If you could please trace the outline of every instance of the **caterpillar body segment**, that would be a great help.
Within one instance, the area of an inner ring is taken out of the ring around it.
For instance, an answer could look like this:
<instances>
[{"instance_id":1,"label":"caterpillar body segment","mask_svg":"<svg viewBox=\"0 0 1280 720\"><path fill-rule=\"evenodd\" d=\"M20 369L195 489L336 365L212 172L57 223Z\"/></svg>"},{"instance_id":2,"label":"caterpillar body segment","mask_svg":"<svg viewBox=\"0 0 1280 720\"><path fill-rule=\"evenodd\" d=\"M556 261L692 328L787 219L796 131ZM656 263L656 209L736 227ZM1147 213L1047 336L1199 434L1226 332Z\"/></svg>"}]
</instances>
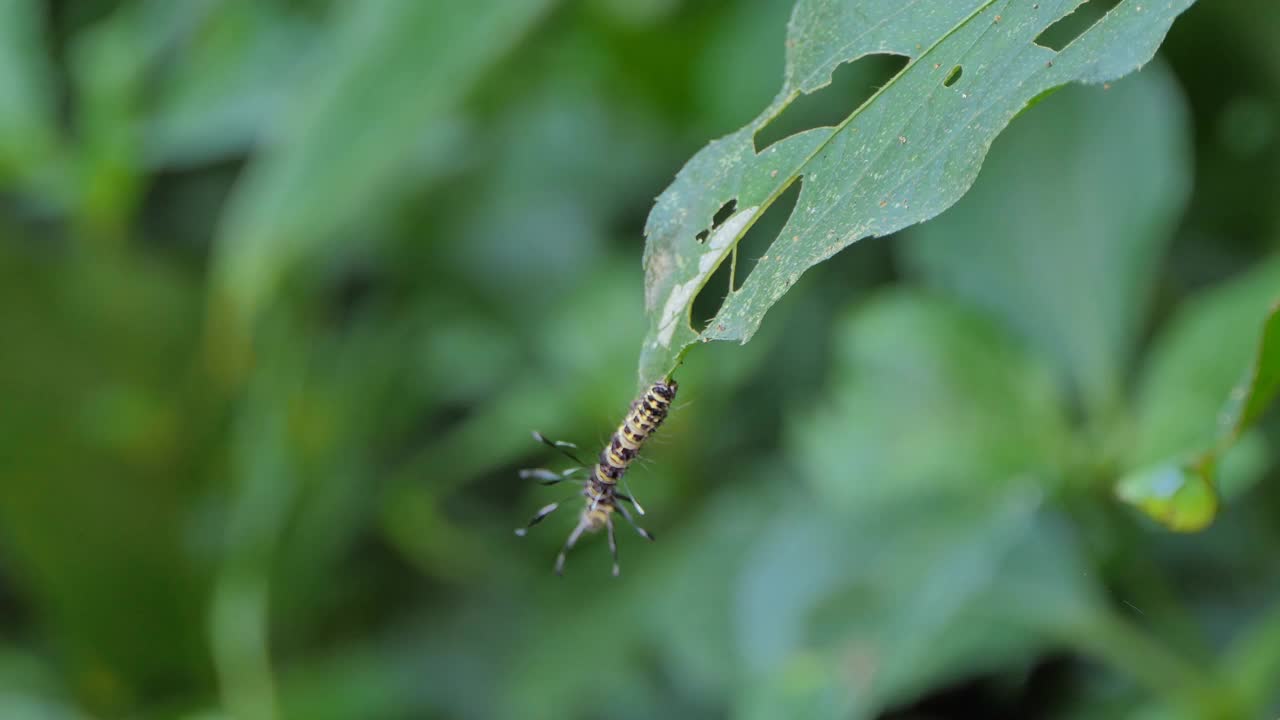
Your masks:
<instances>
[{"instance_id":1,"label":"caterpillar body segment","mask_svg":"<svg viewBox=\"0 0 1280 720\"><path fill-rule=\"evenodd\" d=\"M633 403L629 412L622 423L612 435L609 443L601 453L593 472L595 481L601 484L616 484L636 456L645 441L665 420L678 387L675 381L659 382L651 386Z\"/></svg>"},{"instance_id":2,"label":"caterpillar body segment","mask_svg":"<svg viewBox=\"0 0 1280 720\"><path fill-rule=\"evenodd\" d=\"M615 511L644 538L653 541L653 535L639 526L623 503L630 503L641 516L645 512L631 496L618 492L617 485L645 442L658 428L666 418L678 388L674 380L664 379L653 384L636 400L593 466L587 467L569 449L577 449L573 444L561 441L551 441L537 432L533 433L535 440L556 449L589 471L586 480L577 480L582 486L581 495L586 501L579 520L557 557L555 568L557 574L562 574L567 555L583 534L607 530L615 577L620 574L613 518ZM558 473L540 468L520 471L521 478L538 480L541 484L554 484L571 479L577 468ZM552 503L539 510L526 526L515 531L521 536L557 509L560 503Z\"/></svg>"}]
</instances>

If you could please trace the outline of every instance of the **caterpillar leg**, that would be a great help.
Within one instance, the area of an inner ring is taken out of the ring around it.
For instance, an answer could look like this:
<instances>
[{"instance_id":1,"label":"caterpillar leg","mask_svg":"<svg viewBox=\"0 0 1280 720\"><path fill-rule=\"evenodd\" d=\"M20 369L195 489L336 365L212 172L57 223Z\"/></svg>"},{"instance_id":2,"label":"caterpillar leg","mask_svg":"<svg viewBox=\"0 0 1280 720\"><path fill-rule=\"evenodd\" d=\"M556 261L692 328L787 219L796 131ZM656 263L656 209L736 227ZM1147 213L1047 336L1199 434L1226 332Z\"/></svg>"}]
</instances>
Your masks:
<instances>
[{"instance_id":1,"label":"caterpillar leg","mask_svg":"<svg viewBox=\"0 0 1280 720\"><path fill-rule=\"evenodd\" d=\"M611 516L606 522L608 542L611 555L613 561L612 570L612 575L617 578L620 574L620 566L618 556L618 551L613 522Z\"/></svg>"},{"instance_id":2,"label":"caterpillar leg","mask_svg":"<svg viewBox=\"0 0 1280 720\"><path fill-rule=\"evenodd\" d=\"M642 516L646 514L641 505L631 496L621 493L614 492L614 497L632 504L635 508L638 514Z\"/></svg>"},{"instance_id":3,"label":"caterpillar leg","mask_svg":"<svg viewBox=\"0 0 1280 720\"><path fill-rule=\"evenodd\" d=\"M546 486L555 485L569 479L574 475L582 470L582 468L576 467L561 472L557 472L542 468L537 468L521 469L518 474L521 479L531 479L542 485ZM573 480L580 484L584 484L585 480Z\"/></svg>"},{"instance_id":4,"label":"caterpillar leg","mask_svg":"<svg viewBox=\"0 0 1280 720\"><path fill-rule=\"evenodd\" d=\"M637 525L633 517L624 505L618 504L614 505L628 523L636 530L639 535L652 542L655 538L652 533Z\"/></svg>"},{"instance_id":5,"label":"caterpillar leg","mask_svg":"<svg viewBox=\"0 0 1280 720\"><path fill-rule=\"evenodd\" d=\"M522 537L527 535L528 530L535 526L556 510L560 504L559 502L553 502L541 508L531 519L525 527L515 529L515 534Z\"/></svg>"},{"instance_id":6,"label":"caterpillar leg","mask_svg":"<svg viewBox=\"0 0 1280 720\"><path fill-rule=\"evenodd\" d=\"M568 551L572 549L587 527L585 521L580 521L568 538L564 546L558 555L555 565L555 571L557 575L562 575Z\"/></svg>"},{"instance_id":7,"label":"caterpillar leg","mask_svg":"<svg viewBox=\"0 0 1280 720\"><path fill-rule=\"evenodd\" d=\"M532 431L532 435L535 440L556 450L575 462L580 466L587 467L585 463L573 453L569 449L578 449L575 444L565 441L554 441L549 439L537 431Z\"/></svg>"}]
</instances>

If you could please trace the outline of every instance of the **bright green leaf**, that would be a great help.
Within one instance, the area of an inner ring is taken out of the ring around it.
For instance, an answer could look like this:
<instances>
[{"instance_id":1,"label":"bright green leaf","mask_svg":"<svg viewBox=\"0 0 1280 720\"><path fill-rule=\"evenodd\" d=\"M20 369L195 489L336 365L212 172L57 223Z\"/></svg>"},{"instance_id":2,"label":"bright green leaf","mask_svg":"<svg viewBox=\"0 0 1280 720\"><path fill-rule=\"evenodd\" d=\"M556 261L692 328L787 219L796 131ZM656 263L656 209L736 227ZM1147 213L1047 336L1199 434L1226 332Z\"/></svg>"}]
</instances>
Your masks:
<instances>
[{"instance_id":1,"label":"bright green leaf","mask_svg":"<svg viewBox=\"0 0 1280 720\"><path fill-rule=\"evenodd\" d=\"M1170 529L1180 532L1193 532L1201 530L1211 523L1218 509L1218 497L1212 483L1212 466L1170 463L1127 475L1117 484L1116 493L1120 499L1135 506Z\"/></svg>"},{"instance_id":2,"label":"bright green leaf","mask_svg":"<svg viewBox=\"0 0 1280 720\"><path fill-rule=\"evenodd\" d=\"M1058 53L1034 43L1035 37L1079 4L1076 0L968 0L953 2L905 3L886 0L803 0L797 4L789 29L785 81L774 102L746 127L700 150L659 198L646 225L646 306L650 323L639 366L642 383L670 372L689 345L700 340L749 340L769 307L808 269L860 238L884 235L935 216L953 204L971 186L991 141L1027 103L1049 89L1074 81L1095 83L1118 78L1148 62L1174 19L1192 0L1159 3L1125 0ZM826 86L840 64L874 53L911 57L909 65L836 127L823 127L797 133L756 154L753 137L798 97ZM763 258L736 291L731 291L704 331L688 324L694 298L752 223L795 182L803 182L795 210ZM712 217L732 201L735 210L711 233ZM947 87L956 67L963 68L958 80Z\"/></svg>"},{"instance_id":3,"label":"bright green leaf","mask_svg":"<svg viewBox=\"0 0 1280 720\"><path fill-rule=\"evenodd\" d=\"M1139 469L1119 480L1116 495L1176 531L1197 531L1207 526L1217 512L1219 486L1228 486L1238 493L1250 484L1268 464L1260 443L1248 442L1248 430L1274 397L1280 375L1280 332L1274 302L1280 294L1280 260L1272 260L1241 278L1189 302L1155 344L1138 397L1137 435L1129 466ZM1237 381L1247 369L1246 382L1236 387Z\"/></svg>"},{"instance_id":4,"label":"bright green leaf","mask_svg":"<svg viewBox=\"0 0 1280 720\"><path fill-rule=\"evenodd\" d=\"M1149 313L1151 289L1190 186L1191 163L1187 111L1175 79L1163 64L1157 62L1105 91L1095 88L1067 88L1045 101L1036 112L1016 119L995 144L971 192L937 220L914 228L897 247L914 273L995 316L1043 354L1082 396L1086 408L1099 414L1118 405L1131 360Z\"/></svg>"}]
</instances>

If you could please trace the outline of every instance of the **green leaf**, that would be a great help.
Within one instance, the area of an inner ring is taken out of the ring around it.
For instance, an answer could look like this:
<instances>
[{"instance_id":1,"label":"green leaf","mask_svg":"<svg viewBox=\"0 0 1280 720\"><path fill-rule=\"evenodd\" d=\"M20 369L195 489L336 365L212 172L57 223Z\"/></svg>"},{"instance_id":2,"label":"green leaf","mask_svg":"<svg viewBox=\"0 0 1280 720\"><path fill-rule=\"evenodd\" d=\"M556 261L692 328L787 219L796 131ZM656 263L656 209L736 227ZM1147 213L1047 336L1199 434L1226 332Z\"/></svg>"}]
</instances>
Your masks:
<instances>
[{"instance_id":1,"label":"green leaf","mask_svg":"<svg viewBox=\"0 0 1280 720\"><path fill-rule=\"evenodd\" d=\"M1001 330L968 310L914 292L893 290L860 304L837 325L830 383L818 405L790 424L789 446L815 497L798 500L767 525L746 570L738 610L741 656L754 673L745 701L762 717L863 717L958 674L977 672L975 657L992 668L1018 662L1055 637L1096 621L1097 593L1064 526L1045 509L1043 486L1051 483L1068 433L1051 373L1027 359Z\"/></svg>"},{"instance_id":2,"label":"green leaf","mask_svg":"<svg viewBox=\"0 0 1280 720\"><path fill-rule=\"evenodd\" d=\"M88 720L88 716L77 710L69 692L48 660L6 645L0 647L0 717L11 718L30 718L36 720Z\"/></svg>"},{"instance_id":3,"label":"green leaf","mask_svg":"<svg viewBox=\"0 0 1280 720\"><path fill-rule=\"evenodd\" d=\"M549 5L551 0L492 0L463 4L399 0L395 2L340 4L337 28L323 43L333 58L288 101L282 125L274 130L277 141L256 161L238 187L219 236L215 281L237 324L251 321L278 288L285 272L303 257L329 249L336 232L377 201L423 143L431 147L431 138L485 72L515 44Z\"/></svg>"},{"instance_id":4,"label":"green leaf","mask_svg":"<svg viewBox=\"0 0 1280 720\"><path fill-rule=\"evenodd\" d=\"M1224 423L1221 414L1223 404L1257 355L1259 332L1269 309L1280 292L1280 257L1276 257L1238 278L1203 292L1182 305L1157 337L1141 374L1137 402L1137 436L1130 464L1134 466L1152 463L1172 455L1212 446L1234 423L1233 418Z\"/></svg>"},{"instance_id":5,"label":"green leaf","mask_svg":"<svg viewBox=\"0 0 1280 720\"><path fill-rule=\"evenodd\" d=\"M264 134L263 118L272 117L313 54L304 23L281 6L242 0L209 4L197 14L198 22L184 38L183 52L166 59L166 72L159 77L142 135L146 160L151 167L197 166L211 163L245 151ZM272 72L258 71L267 66Z\"/></svg>"},{"instance_id":6,"label":"green leaf","mask_svg":"<svg viewBox=\"0 0 1280 720\"><path fill-rule=\"evenodd\" d=\"M693 157L657 201L646 225L646 308L651 324L640 356L641 382L671 372L688 346L698 340L749 340L768 310L807 269L861 238L884 235L935 216L957 201L973 182L991 141L1026 104L1049 89L1074 81L1095 83L1120 77L1148 62L1174 19L1192 0L1159 3L1125 0L1058 53L1033 42L1040 33L1079 4L1074 0L971 0L951 2L906 3L877 0L801 0L789 25L787 67L783 87L768 108L746 127L709 145ZM839 125L800 132L756 154L753 136L802 94L827 86L838 65L876 52L907 56L912 62ZM694 297L752 224L787 188L802 181L795 210L754 271L726 299L703 332L688 325ZM736 210L702 242L696 237L711 226L714 214L733 200ZM955 84L944 86L957 66L964 70Z\"/></svg>"},{"instance_id":7,"label":"green leaf","mask_svg":"<svg viewBox=\"0 0 1280 720\"><path fill-rule=\"evenodd\" d=\"M1155 641L1113 615L1100 598L1094 574L1086 569L1074 532L1046 504L1069 434L1050 372L1027 360L1000 331L961 308L896 290L859 307L837 336L831 386L790 437L794 460L815 490L766 528L740 594L740 654L759 671L747 696L773 711L760 717L792 715L787 708L833 717L868 716L947 680L997 667L1006 669L1054 645L1065 645L1124 669L1174 703L1198 703L1203 691L1199 679Z\"/></svg>"},{"instance_id":8,"label":"green leaf","mask_svg":"<svg viewBox=\"0 0 1280 720\"><path fill-rule=\"evenodd\" d=\"M1256 479L1269 461L1261 444L1248 442L1249 430L1275 396L1280 376L1280 333L1274 304L1280 293L1280 259L1273 259L1245 276L1186 304L1155 344L1138 397L1137 435L1128 466L1137 469L1121 478L1116 487L1117 495L1177 532L1198 531L1211 523L1217 510L1219 485L1241 490ZM1242 372L1246 372L1244 383L1237 384Z\"/></svg>"},{"instance_id":9,"label":"green leaf","mask_svg":"<svg viewBox=\"0 0 1280 720\"><path fill-rule=\"evenodd\" d=\"M1149 312L1152 285L1190 188L1191 159L1187 110L1174 76L1158 61L1107 90L1069 87L1046 100L1039 111L1017 119L995 144L971 192L937 220L912 229L897 248L916 275L995 316L1053 363L1061 376L1081 394L1084 406L1098 416L1119 405L1126 375Z\"/></svg>"},{"instance_id":10,"label":"green leaf","mask_svg":"<svg viewBox=\"0 0 1280 720\"><path fill-rule=\"evenodd\" d=\"M1208 526L1217 513L1219 502L1213 483L1213 469L1210 462L1182 463L1175 462L1156 466L1126 475L1116 485L1116 494L1121 500L1135 506L1168 528L1178 532L1196 532Z\"/></svg>"},{"instance_id":11,"label":"green leaf","mask_svg":"<svg viewBox=\"0 0 1280 720\"><path fill-rule=\"evenodd\" d=\"M1062 405L1050 372L1032 362L994 325L967 310L915 293L896 290L863 303L837 326L835 369L838 379L809 415L793 425L792 434L824 504L853 508L897 495L912 496L921 488L960 487L975 491L1008 483L1012 478L1030 475L1050 484L1063 460L1068 433Z\"/></svg>"},{"instance_id":12,"label":"green leaf","mask_svg":"<svg viewBox=\"0 0 1280 720\"><path fill-rule=\"evenodd\" d=\"M801 497L788 504L762 530L742 571L732 612L738 636L737 651L747 671L739 701L747 717L871 717L896 703L966 675L1018 665L1066 637L1098 626L1104 614L1096 588L1065 525L1042 505L1043 496L1023 486L986 493L967 493L957 488L924 490L905 502L872 502L860 508L836 511Z\"/></svg>"},{"instance_id":13,"label":"green leaf","mask_svg":"<svg viewBox=\"0 0 1280 720\"><path fill-rule=\"evenodd\" d=\"M42 172L42 167L51 161L58 149L57 120L54 74L45 45L45 33L42 4L33 0L0 0L0 63L0 187L16 180L25 181Z\"/></svg>"},{"instance_id":14,"label":"green leaf","mask_svg":"<svg viewBox=\"0 0 1280 720\"><path fill-rule=\"evenodd\" d=\"M163 0L145 0L135 3L123 3L71 39L68 68L74 92L72 103L75 127L74 170L77 222L92 235L116 243L126 236L142 203L147 181L143 159L144 134L140 129L146 109L150 104L153 78L165 75L187 40L201 29L201 24L213 2L175 3Z\"/></svg>"},{"instance_id":15,"label":"green leaf","mask_svg":"<svg viewBox=\"0 0 1280 720\"><path fill-rule=\"evenodd\" d=\"M1232 394L1231 404L1227 412L1232 439L1237 439L1262 417L1280 389L1280 302L1272 306L1265 320L1255 360L1244 383ZM1275 291L1280 298L1280 286Z\"/></svg>"}]
</instances>

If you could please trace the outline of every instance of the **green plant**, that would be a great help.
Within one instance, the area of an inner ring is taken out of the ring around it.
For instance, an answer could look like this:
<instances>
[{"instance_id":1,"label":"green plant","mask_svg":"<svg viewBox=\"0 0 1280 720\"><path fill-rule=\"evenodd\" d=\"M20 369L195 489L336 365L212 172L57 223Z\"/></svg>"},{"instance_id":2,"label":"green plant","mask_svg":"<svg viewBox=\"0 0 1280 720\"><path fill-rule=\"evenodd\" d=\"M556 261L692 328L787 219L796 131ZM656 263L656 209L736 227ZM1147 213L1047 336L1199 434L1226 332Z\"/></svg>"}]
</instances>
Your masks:
<instances>
[{"instance_id":1,"label":"green plant","mask_svg":"<svg viewBox=\"0 0 1280 720\"><path fill-rule=\"evenodd\" d=\"M774 305L752 301L750 344L708 343L682 356L680 401L629 477L659 542L622 544L625 577L610 580L607 543L582 543L563 579L550 572L571 517L519 542L510 531L547 497L518 479L518 468L552 463L527 436L532 427L589 446L605 440L633 397L635 342L645 334L642 219L673 171L705 142L802 93L739 149L748 165L826 136L881 85L875 108L904 91L908 74L950 100L1006 77L972 63L902 66L931 48L885 44L899 55L817 63L786 43L790 3L743 0L489 0L467 3L216 0L0 0L0 718L618 718L955 716L1274 716L1280 624L1274 414L1266 415L1276 319L1265 316L1276 271L1280 5L1268 0L1197 2L1172 26L1158 56L1130 79L1028 97L1047 66L966 139L971 161L992 147L969 193L936 218L888 238L856 241L817 265L770 248L792 204L838 176L754 177L762 204L738 246L736 303L724 305L733 255L695 293L686 340L772 282L766 254L804 276ZM1099 0L1050 25L1066 4L997 2L946 37L1019 33L1029 58L1090 35ZM1204 519L1201 478L1143 472L1212 452L1216 520L1194 536L1166 532L1114 498L1116 483L1141 504L1185 487L1155 513ZM729 238L711 234L751 204L695 186L702 208L670 242L697 255ZM906 11L914 32L942 39L941 16L979 5L924 0L838 6ZM1143 2L1143 25L1130 27L1131 68L1146 60L1174 11ZM793 32L831 36L850 26L806 1ZM1253 361L1236 428L1219 444L1217 412ZM927 138L912 129L881 146L906 168ZM868 217L905 222L923 206L872 197ZM974 164L944 172L937 210L962 193ZM777 87L786 55L825 72ZM676 345L645 358L661 373L675 363ZM869 132L865 110L842 133Z\"/></svg>"}]
</instances>

